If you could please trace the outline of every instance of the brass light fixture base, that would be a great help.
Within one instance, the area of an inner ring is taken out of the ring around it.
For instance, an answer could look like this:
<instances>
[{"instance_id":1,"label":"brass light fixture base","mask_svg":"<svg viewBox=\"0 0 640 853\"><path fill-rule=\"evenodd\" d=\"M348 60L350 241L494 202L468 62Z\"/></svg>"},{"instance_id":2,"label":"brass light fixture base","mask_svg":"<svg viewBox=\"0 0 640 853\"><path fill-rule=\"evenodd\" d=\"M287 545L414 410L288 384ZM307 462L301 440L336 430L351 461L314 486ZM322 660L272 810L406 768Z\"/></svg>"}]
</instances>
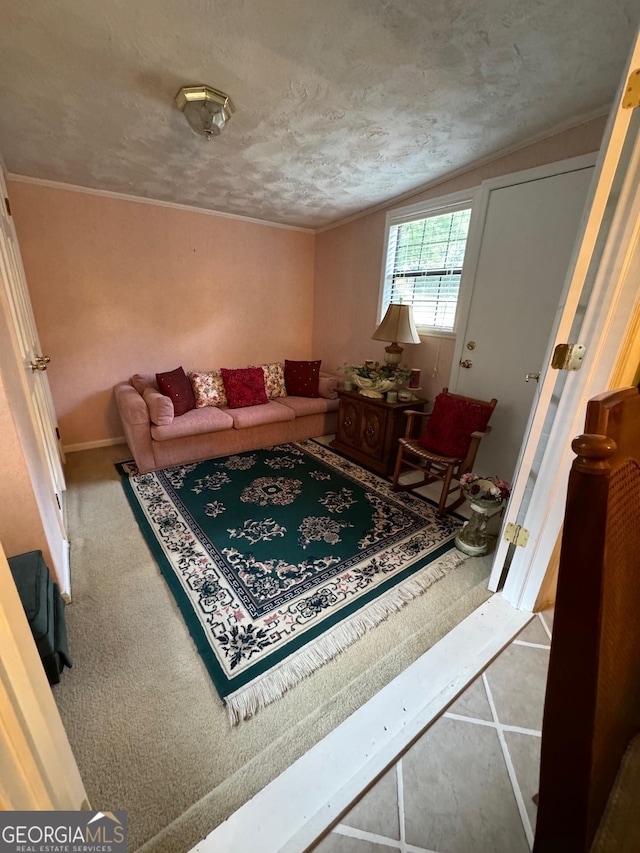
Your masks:
<instances>
[{"instance_id":1,"label":"brass light fixture base","mask_svg":"<svg viewBox=\"0 0 640 853\"><path fill-rule=\"evenodd\" d=\"M209 140L214 136L218 135L235 112L235 108L229 96L214 88L204 85L189 87L184 87L180 89L175 98L175 102L184 114L189 124L195 132L204 136Z\"/></svg>"}]
</instances>

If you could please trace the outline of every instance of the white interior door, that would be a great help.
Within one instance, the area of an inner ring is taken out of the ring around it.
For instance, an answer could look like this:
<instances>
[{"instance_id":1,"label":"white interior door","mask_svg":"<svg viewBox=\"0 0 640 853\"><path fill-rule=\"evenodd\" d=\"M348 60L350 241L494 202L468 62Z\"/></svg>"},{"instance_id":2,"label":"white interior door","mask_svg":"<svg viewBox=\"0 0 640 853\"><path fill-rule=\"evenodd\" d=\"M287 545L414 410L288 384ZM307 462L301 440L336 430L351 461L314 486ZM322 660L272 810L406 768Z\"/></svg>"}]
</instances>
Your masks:
<instances>
[{"instance_id":1,"label":"white interior door","mask_svg":"<svg viewBox=\"0 0 640 853\"><path fill-rule=\"evenodd\" d=\"M481 444L475 468L480 474L495 475L510 481L514 473L529 414L537 393L536 375L541 371L593 172L594 156L554 165L558 173L550 175L548 167L532 170L485 183L477 202L485 211L481 239L475 240L476 256L465 260L467 279L473 277L471 300L465 328L461 323L450 384L454 392L482 399L498 398L498 405L491 419L492 433Z\"/></svg>"},{"instance_id":2,"label":"white interior door","mask_svg":"<svg viewBox=\"0 0 640 853\"><path fill-rule=\"evenodd\" d=\"M640 269L640 119L638 106L624 103L629 75L640 68L640 39L638 33L613 106L598 159L585 216L569 272L560 311L548 347L539 392L539 403L532 415L527 441L523 445L503 528L509 523L522 525L529 533L527 546L514 548L503 538L499 538L489 588L496 591L512 550L513 556L503 594L514 605L531 611L535 604L561 530L569 471L573 455L570 440L582 431L587 399L609 389L621 348L630 349L631 323L638 314ZM557 343L581 343L587 348L580 371L559 372L549 368L551 355ZM631 384L635 366L626 375L622 384Z\"/></svg>"},{"instance_id":3,"label":"white interior door","mask_svg":"<svg viewBox=\"0 0 640 853\"><path fill-rule=\"evenodd\" d=\"M7 192L4 175L0 169L0 190L2 197L0 208L0 260L2 279L10 309L21 361L24 367L30 393L33 423L40 440L47 472L51 481L60 528L63 538L67 539L63 514L62 495L66 487L63 468L63 457L51 392L46 373L47 363L41 350L14 226L6 206Z\"/></svg>"}]
</instances>

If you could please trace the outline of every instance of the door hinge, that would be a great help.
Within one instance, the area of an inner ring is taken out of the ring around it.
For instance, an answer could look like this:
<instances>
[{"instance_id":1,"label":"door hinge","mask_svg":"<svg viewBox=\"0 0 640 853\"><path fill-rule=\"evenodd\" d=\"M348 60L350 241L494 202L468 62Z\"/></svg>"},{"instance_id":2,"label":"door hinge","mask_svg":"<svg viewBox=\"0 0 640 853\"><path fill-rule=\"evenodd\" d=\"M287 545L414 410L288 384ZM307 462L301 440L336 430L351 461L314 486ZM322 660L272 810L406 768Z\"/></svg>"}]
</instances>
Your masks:
<instances>
[{"instance_id":1,"label":"door hinge","mask_svg":"<svg viewBox=\"0 0 640 853\"><path fill-rule=\"evenodd\" d=\"M5 206L8 216L12 216L11 207L10 202L8 197L5 197L4 202L5 200Z\"/></svg>"},{"instance_id":2,"label":"door hinge","mask_svg":"<svg viewBox=\"0 0 640 853\"><path fill-rule=\"evenodd\" d=\"M503 537L507 541L517 546L525 547L527 545L529 537L529 531L524 528L520 525L513 523L507 523Z\"/></svg>"},{"instance_id":3,"label":"door hinge","mask_svg":"<svg viewBox=\"0 0 640 853\"><path fill-rule=\"evenodd\" d=\"M56 436L59 441L61 437L60 432L58 427L56 425L55 430Z\"/></svg>"},{"instance_id":4,"label":"door hinge","mask_svg":"<svg viewBox=\"0 0 640 853\"><path fill-rule=\"evenodd\" d=\"M622 107L626 109L632 109L640 106L640 69L635 69L629 76L622 101Z\"/></svg>"},{"instance_id":5,"label":"door hinge","mask_svg":"<svg viewBox=\"0 0 640 853\"><path fill-rule=\"evenodd\" d=\"M56 499L58 506L59 510L61 510L62 509L60 499L58 494L56 492Z\"/></svg>"},{"instance_id":6,"label":"door hinge","mask_svg":"<svg viewBox=\"0 0 640 853\"><path fill-rule=\"evenodd\" d=\"M555 348L551 363L552 369L576 371L580 369L586 350L585 345L575 344L558 344Z\"/></svg>"}]
</instances>

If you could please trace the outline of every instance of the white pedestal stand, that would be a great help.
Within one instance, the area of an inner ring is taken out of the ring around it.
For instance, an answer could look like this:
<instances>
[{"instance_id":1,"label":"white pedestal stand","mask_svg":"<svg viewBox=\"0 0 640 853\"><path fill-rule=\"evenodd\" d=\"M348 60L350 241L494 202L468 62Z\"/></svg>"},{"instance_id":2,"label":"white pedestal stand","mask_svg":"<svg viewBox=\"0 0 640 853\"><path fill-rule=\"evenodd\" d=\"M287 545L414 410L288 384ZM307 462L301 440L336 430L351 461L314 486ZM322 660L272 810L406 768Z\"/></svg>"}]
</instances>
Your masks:
<instances>
[{"instance_id":1,"label":"white pedestal stand","mask_svg":"<svg viewBox=\"0 0 640 853\"><path fill-rule=\"evenodd\" d=\"M502 501L483 502L470 500L471 517L454 540L455 548L470 556L480 556L488 554L489 538L486 532L488 519L498 512L502 505Z\"/></svg>"}]
</instances>

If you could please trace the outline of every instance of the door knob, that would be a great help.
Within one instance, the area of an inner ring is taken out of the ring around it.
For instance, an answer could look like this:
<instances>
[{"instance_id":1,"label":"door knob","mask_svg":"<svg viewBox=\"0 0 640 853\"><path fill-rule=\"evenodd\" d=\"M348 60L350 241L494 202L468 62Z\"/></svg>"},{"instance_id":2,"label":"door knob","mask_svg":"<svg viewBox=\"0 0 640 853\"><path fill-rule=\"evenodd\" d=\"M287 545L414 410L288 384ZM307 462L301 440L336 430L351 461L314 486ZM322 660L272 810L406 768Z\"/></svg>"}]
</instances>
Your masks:
<instances>
[{"instance_id":1,"label":"door knob","mask_svg":"<svg viewBox=\"0 0 640 853\"><path fill-rule=\"evenodd\" d=\"M539 382L540 372L533 372L531 373L527 373L525 376L525 381L528 382L531 380L536 380L534 381Z\"/></svg>"},{"instance_id":2,"label":"door knob","mask_svg":"<svg viewBox=\"0 0 640 853\"><path fill-rule=\"evenodd\" d=\"M472 360L468 359L464 359L466 360L462 360L459 362L461 367L468 369L472 367Z\"/></svg>"},{"instance_id":3,"label":"door knob","mask_svg":"<svg viewBox=\"0 0 640 853\"><path fill-rule=\"evenodd\" d=\"M31 371L34 372L37 370L42 371L46 371L48 365L51 360L49 356L36 356L35 361L31 361L30 364Z\"/></svg>"}]
</instances>

